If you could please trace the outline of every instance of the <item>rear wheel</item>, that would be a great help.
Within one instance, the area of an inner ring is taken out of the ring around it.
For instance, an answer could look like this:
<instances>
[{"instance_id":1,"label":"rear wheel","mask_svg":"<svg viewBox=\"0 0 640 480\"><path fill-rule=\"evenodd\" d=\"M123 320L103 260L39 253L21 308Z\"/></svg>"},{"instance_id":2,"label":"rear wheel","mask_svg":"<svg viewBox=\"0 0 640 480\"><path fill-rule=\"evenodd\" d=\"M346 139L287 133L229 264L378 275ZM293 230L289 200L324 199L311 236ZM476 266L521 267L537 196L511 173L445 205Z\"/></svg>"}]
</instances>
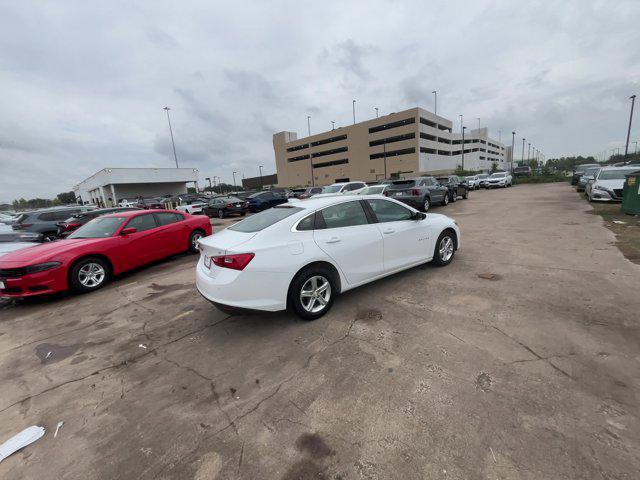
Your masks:
<instances>
[{"instance_id":1,"label":"rear wheel","mask_svg":"<svg viewBox=\"0 0 640 480\"><path fill-rule=\"evenodd\" d=\"M450 193L450 200L452 203L457 201L457 195L453 193Z\"/></svg>"},{"instance_id":2,"label":"rear wheel","mask_svg":"<svg viewBox=\"0 0 640 480\"><path fill-rule=\"evenodd\" d=\"M80 260L71 268L70 281L72 289L79 292L84 293L99 289L107 283L110 277L110 267L105 261L99 258L91 257Z\"/></svg>"},{"instance_id":3,"label":"rear wheel","mask_svg":"<svg viewBox=\"0 0 640 480\"><path fill-rule=\"evenodd\" d=\"M289 304L300 318L307 320L314 320L326 314L330 309L338 292L335 279L333 277L333 273L327 268L320 266L313 266L304 270L297 275L292 282L289 291Z\"/></svg>"},{"instance_id":4,"label":"rear wheel","mask_svg":"<svg viewBox=\"0 0 640 480\"><path fill-rule=\"evenodd\" d=\"M469 195L469 190L467 189L466 188L462 196L463 199L468 199Z\"/></svg>"},{"instance_id":5,"label":"rear wheel","mask_svg":"<svg viewBox=\"0 0 640 480\"><path fill-rule=\"evenodd\" d=\"M448 205L449 201L449 193L445 194L441 203L445 206Z\"/></svg>"},{"instance_id":6,"label":"rear wheel","mask_svg":"<svg viewBox=\"0 0 640 480\"><path fill-rule=\"evenodd\" d=\"M452 260L455 254L455 235L452 230L446 230L440 234L436 243L433 259L433 263L438 266L444 266L449 264Z\"/></svg>"},{"instance_id":7,"label":"rear wheel","mask_svg":"<svg viewBox=\"0 0 640 480\"><path fill-rule=\"evenodd\" d=\"M195 230L190 234L189 241L188 251L193 252L191 253L196 253L199 251L198 242L200 239L204 237L203 231L199 230Z\"/></svg>"}]
</instances>

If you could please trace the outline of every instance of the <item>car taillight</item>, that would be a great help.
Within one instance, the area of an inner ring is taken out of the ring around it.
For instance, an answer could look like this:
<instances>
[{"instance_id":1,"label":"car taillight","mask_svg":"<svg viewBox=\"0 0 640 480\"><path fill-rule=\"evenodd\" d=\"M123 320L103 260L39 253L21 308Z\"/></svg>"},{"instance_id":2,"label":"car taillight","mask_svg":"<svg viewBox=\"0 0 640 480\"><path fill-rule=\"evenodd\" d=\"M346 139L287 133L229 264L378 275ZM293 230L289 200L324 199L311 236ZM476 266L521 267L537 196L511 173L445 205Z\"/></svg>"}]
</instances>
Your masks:
<instances>
[{"instance_id":1,"label":"car taillight","mask_svg":"<svg viewBox=\"0 0 640 480\"><path fill-rule=\"evenodd\" d=\"M420 190L418 189L412 189L411 191L411 195L414 196L419 196L420 194Z\"/></svg>"},{"instance_id":2,"label":"car taillight","mask_svg":"<svg viewBox=\"0 0 640 480\"><path fill-rule=\"evenodd\" d=\"M76 228L80 226L80 224L78 223L66 223L68 224L63 224L64 228L64 230L71 230Z\"/></svg>"},{"instance_id":3,"label":"car taillight","mask_svg":"<svg viewBox=\"0 0 640 480\"><path fill-rule=\"evenodd\" d=\"M254 257L256 255L253 253L241 253L243 254L221 255L223 256L211 257L214 264L220 267L233 269L236 270L243 270Z\"/></svg>"},{"instance_id":4,"label":"car taillight","mask_svg":"<svg viewBox=\"0 0 640 480\"><path fill-rule=\"evenodd\" d=\"M228 203L227 206L227 208L231 208L234 206L230 203Z\"/></svg>"}]
</instances>

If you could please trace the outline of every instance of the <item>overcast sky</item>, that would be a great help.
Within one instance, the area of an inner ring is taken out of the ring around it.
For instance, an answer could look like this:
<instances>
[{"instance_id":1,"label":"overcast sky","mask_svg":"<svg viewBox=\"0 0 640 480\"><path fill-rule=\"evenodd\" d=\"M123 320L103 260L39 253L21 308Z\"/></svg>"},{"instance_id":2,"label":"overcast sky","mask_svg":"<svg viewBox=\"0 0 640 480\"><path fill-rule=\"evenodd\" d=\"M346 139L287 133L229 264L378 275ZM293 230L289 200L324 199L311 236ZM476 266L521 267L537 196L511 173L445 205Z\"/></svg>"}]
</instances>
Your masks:
<instances>
[{"instance_id":1,"label":"overcast sky","mask_svg":"<svg viewBox=\"0 0 640 480\"><path fill-rule=\"evenodd\" d=\"M358 121L373 117L376 105L382 114L417 106L433 111L433 90L438 90L438 112L458 124L458 114L463 114L468 128L475 128L478 116L496 138L500 129L504 141L515 128L518 138L526 137L549 157L593 153L625 144L631 94L640 94L640 1L448 1L285 2L137 1L0 1L0 202L20 197L53 197L104 167L174 166L168 127L162 107L169 104L180 166L199 168L201 180L217 174L230 183L233 169L246 177L258 175L258 164L269 174L275 170L272 134L287 129L306 135L306 115L311 115L312 134L351 122L351 99L357 99L356 113ZM637 110L631 140L640 140L640 114Z\"/></svg>"}]
</instances>

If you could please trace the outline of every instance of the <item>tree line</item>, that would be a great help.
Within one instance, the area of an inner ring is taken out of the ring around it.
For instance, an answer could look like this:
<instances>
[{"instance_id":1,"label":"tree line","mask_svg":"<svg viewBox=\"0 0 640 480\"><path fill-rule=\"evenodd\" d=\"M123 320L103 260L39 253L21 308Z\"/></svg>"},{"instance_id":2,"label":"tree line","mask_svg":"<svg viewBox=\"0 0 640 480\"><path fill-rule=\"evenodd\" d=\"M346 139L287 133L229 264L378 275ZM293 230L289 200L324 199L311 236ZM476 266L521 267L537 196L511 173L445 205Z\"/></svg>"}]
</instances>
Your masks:
<instances>
[{"instance_id":1,"label":"tree line","mask_svg":"<svg viewBox=\"0 0 640 480\"><path fill-rule=\"evenodd\" d=\"M0 204L0 210L14 210L19 211L33 209L45 208L62 205L72 204L76 203L76 197L74 191L64 192L58 194L55 198L51 199L38 198L26 199L24 198L16 199L10 204Z\"/></svg>"}]
</instances>

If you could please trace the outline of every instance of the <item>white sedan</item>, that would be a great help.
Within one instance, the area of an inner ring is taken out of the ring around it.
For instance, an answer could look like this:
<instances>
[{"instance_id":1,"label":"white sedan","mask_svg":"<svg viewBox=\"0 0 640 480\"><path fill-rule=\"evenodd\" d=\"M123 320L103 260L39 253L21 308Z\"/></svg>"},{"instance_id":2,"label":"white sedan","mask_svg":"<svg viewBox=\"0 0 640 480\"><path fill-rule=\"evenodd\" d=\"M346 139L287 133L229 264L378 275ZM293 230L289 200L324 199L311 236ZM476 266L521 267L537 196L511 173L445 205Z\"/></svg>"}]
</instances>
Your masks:
<instances>
[{"instance_id":1,"label":"white sedan","mask_svg":"<svg viewBox=\"0 0 640 480\"><path fill-rule=\"evenodd\" d=\"M450 263L461 244L460 231L455 221L443 215L422 213L395 200L378 195L323 197L289 202L259 213L199 241L201 255L196 268L196 285L202 295L223 310L241 309L275 311L291 308L303 319L312 320L324 315L331 307L336 296L340 293L405 269L430 261L442 266Z\"/></svg>"}]
</instances>

